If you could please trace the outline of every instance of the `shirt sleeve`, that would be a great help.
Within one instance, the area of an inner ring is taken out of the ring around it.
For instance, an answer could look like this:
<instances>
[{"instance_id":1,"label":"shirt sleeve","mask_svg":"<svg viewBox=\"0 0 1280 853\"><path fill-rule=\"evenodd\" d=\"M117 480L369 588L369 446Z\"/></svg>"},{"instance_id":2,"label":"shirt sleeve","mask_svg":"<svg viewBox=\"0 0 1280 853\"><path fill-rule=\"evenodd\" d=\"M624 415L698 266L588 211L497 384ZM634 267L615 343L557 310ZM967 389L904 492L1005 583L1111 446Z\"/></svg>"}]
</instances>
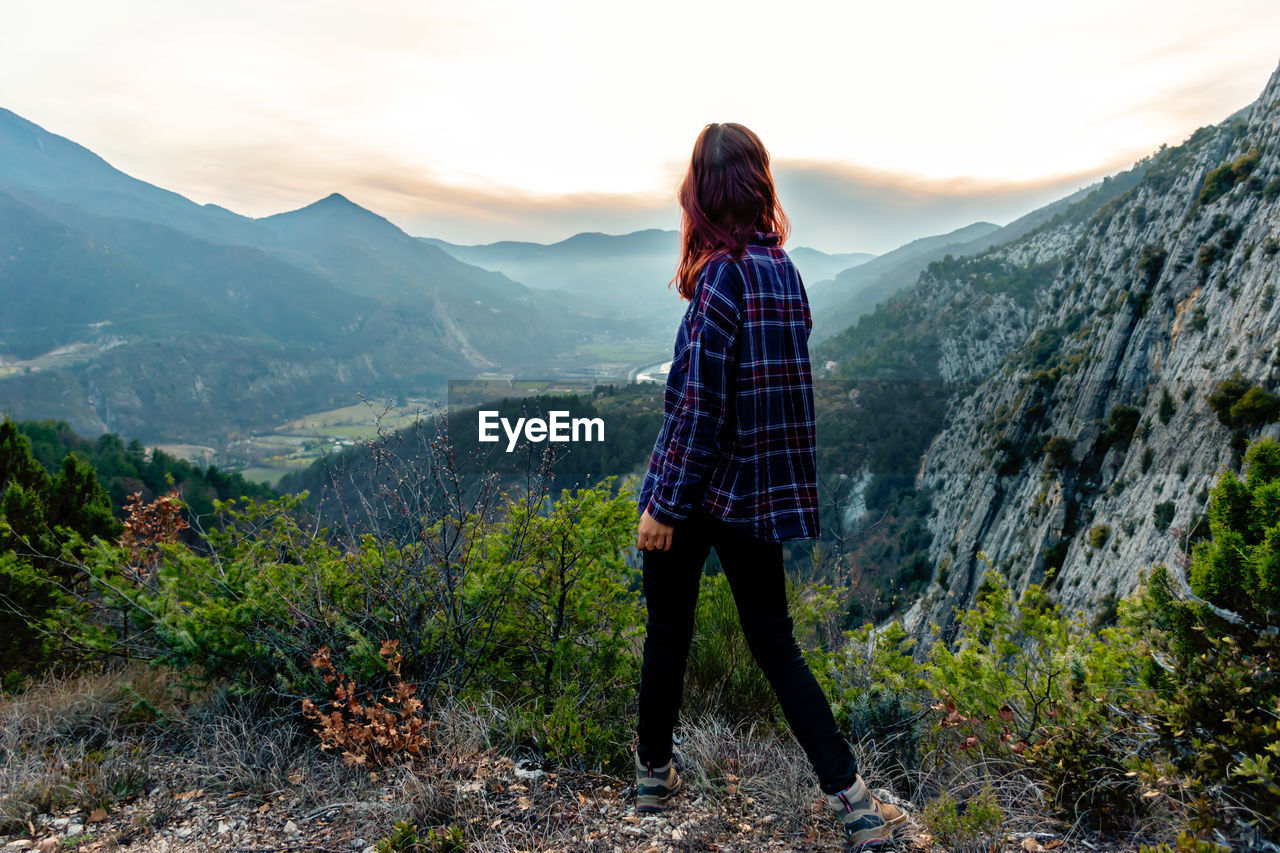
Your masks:
<instances>
[{"instance_id":1,"label":"shirt sleeve","mask_svg":"<svg viewBox=\"0 0 1280 853\"><path fill-rule=\"evenodd\" d=\"M728 420L731 385L737 370L737 348L742 326L741 307L742 281L734 263L712 261L708 263L695 296L695 306L689 321L688 365L683 392L671 421L672 425L654 487L646 508L654 520L670 525L685 518L699 506L724 444L723 430Z\"/></svg>"}]
</instances>

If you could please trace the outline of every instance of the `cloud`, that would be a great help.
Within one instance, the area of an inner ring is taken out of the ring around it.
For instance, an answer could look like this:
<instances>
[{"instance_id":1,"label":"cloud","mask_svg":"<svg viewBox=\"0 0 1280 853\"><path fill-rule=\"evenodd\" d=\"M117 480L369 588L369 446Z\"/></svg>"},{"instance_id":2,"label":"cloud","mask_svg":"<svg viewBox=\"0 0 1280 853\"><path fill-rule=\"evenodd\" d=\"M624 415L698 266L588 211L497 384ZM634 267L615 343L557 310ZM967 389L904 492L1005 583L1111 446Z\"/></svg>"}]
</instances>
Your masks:
<instances>
[{"instance_id":1,"label":"cloud","mask_svg":"<svg viewBox=\"0 0 1280 853\"><path fill-rule=\"evenodd\" d=\"M510 239L556 240L584 230L617 232L679 224L673 195L693 137L706 119L741 120L760 132L774 152L782 199L794 221L794 242L834 251L884 251L921 235L948 231L980 219L1002 223L1128 165L1164 142L1175 145L1201 124L1219 121L1255 97L1275 61L1274 36L1280 9L1272 0L1239 0L1206 17L1199 3L1090 1L1050 8L1003 2L983 13L940 1L926 8L800 2L762 28L753 15L729 16L675 0L656 0L644 13L586 0L541 6L492 0L463 3L229 0L218 6L126 0L113 4L52 0L15 6L0 34L0 104L85 145L125 171L198 200L259 216L303 205L337 190L412 231L466 243ZM695 51L677 64L665 60L672 11L691 29L713 29L732 52ZM748 79L725 71L725 62L768 50L772 69Z\"/></svg>"},{"instance_id":2,"label":"cloud","mask_svg":"<svg viewBox=\"0 0 1280 853\"><path fill-rule=\"evenodd\" d=\"M200 186L188 176L175 176L183 185L196 188L198 201L213 201L241 212L262 215L302 206L335 190L390 219L412 234L471 244L509 239L553 242L583 231L622 233L647 228L676 229L680 216L675 201L675 178L666 192L539 194L487 182L458 183L415 163L331 150L305 157L271 145L251 145L226 156L244 163L206 170ZM963 177L951 180L896 174L847 164L785 161L774 165L780 196L793 224L792 245L807 245L828 251L886 251L923 235L949 231L982 219L1002 224L1103 177L1101 173L1054 176L1030 182L1002 182ZM253 198L233 194L251 186ZM242 182L222 183L237 175Z\"/></svg>"},{"instance_id":3,"label":"cloud","mask_svg":"<svg viewBox=\"0 0 1280 853\"><path fill-rule=\"evenodd\" d=\"M836 164L783 164L776 166L779 193L792 221L795 241L828 251L866 251L881 253L921 236L948 232L977 221L989 221L1001 225L1102 178L1107 172L1052 176L1025 182L995 181L966 177L943 179L894 174Z\"/></svg>"}]
</instances>

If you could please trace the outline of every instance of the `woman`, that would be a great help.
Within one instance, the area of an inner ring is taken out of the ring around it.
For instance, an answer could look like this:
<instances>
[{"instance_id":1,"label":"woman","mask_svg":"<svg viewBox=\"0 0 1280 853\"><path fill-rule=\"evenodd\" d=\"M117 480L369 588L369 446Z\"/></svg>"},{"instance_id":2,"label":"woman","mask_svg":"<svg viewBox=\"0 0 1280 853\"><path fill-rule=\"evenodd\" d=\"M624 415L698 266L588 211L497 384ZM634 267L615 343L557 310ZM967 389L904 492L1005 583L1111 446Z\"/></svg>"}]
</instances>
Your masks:
<instances>
[{"instance_id":1,"label":"woman","mask_svg":"<svg viewBox=\"0 0 1280 853\"><path fill-rule=\"evenodd\" d=\"M782 541L818 538L814 415L807 339L813 322L800 276L782 247L789 224L778 204L767 152L756 135L740 124L707 124L698 138L678 196L682 210L682 253L676 277L680 296L690 301L678 334L665 393L664 420L639 498L638 547L643 553L643 586L648 612L639 701L636 763L638 811L661 811L681 783L672 761L672 732L678 714L703 563L714 546L731 588L748 645L777 694L789 724L813 766L830 807L838 813L856 848L885 840L907 814L871 795L859 774L850 747L838 731L829 705L796 644L786 602Z\"/></svg>"}]
</instances>

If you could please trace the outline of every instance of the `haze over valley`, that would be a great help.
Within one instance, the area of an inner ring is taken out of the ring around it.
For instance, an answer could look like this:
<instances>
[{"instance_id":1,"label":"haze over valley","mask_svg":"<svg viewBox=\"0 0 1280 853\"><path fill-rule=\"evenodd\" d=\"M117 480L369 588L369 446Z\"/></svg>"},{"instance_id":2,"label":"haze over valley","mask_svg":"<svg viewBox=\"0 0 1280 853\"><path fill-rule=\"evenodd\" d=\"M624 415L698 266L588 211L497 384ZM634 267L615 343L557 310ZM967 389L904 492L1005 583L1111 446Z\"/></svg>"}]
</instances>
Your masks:
<instances>
[{"instance_id":1,"label":"haze over valley","mask_svg":"<svg viewBox=\"0 0 1280 853\"><path fill-rule=\"evenodd\" d=\"M251 466L258 476L272 478L313 458L326 439L341 442L369 436L376 412L393 405L387 424L444 399L447 380L478 376L629 378L669 360L673 335L686 306L668 286L678 255L675 231L649 230L622 235L580 234L554 244L502 242L468 247L410 234L336 193L294 211L256 219L200 204L122 173L86 149L8 111L0 111L0 281L7 309L0 320L0 406L19 419L62 418L83 435L111 432L167 446L189 446L187 453L224 464ZM875 257L863 252L834 255L792 246L793 257L813 295L816 317L827 317L826 305L903 288L941 249L958 249L959 235L923 239L885 257L888 277L874 270L850 283L843 279ZM839 310L851 319L873 306L874 299ZM974 225L963 236L992 231L996 226Z\"/></svg>"}]
</instances>

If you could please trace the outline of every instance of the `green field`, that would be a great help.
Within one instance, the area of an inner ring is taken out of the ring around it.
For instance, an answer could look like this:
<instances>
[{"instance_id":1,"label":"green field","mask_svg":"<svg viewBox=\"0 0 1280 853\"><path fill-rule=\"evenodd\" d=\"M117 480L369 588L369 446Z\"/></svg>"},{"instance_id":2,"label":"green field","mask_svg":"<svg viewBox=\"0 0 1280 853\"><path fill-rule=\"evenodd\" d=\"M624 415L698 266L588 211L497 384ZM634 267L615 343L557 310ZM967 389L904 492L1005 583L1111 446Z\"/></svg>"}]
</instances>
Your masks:
<instances>
[{"instance_id":1,"label":"green field","mask_svg":"<svg viewBox=\"0 0 1280 853\"><path fill-rule=\"evenodd\" d=\"M240 475L251 482L262 483L274 487L279 481L289 470L281 468L253 467L239 471Z\"/></svg>"}]
</instances>

